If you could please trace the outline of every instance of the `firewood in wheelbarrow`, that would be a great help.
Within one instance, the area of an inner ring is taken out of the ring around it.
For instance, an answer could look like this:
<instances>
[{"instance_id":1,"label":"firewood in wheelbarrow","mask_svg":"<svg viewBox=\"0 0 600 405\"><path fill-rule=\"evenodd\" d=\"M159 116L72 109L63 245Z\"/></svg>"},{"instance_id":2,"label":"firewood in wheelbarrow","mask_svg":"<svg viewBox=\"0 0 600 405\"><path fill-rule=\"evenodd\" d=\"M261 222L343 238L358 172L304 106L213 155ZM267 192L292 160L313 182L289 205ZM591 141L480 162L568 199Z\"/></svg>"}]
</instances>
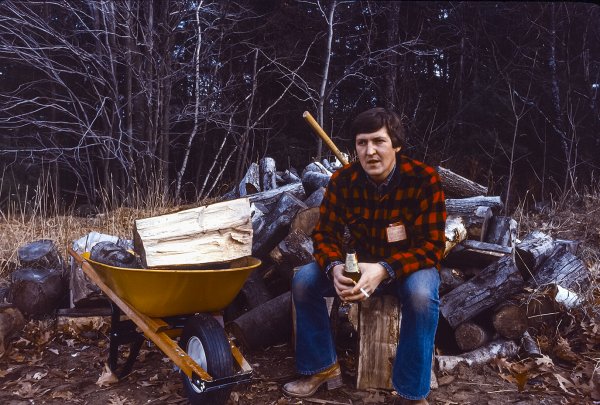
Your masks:
<instances>
[{"instance_id":1,"label":"firewood in wheelbarrow","mask_svg":"<svg viewBox=\"0 0 600 405\"><path fill-rule=\"evenodd\" d=\"M54 242L48 239L44 239L31 242L18 248L17 254L18 256L20 267L41 268L48 268L59 269L61 273L64 273L64 262Z\"/></svg>"},{"instance_id":2,"label":"firewood in wheelbarrow","mask_svg":"<svg viewBox=\"0 0 600 405\"><path fill-rule=\"evenodd\" d=\"M120 246L115 243L107 241L102 241L93 246L90 253L90 259L94 261L114 267L129 268L142 268L140 261L136 256L123 247Z\"/></svg>"},{"instance_id":3,"label":"firewood in wheelbarrow","mask_svg":"<svg viewBox=\"0 0 600 405\"><path fill-rule=\"evenodd\" d=\"M58 269L46 268L20 267L12 273L12 283L10 293L11 302L15 304L18 309L25 314L32 315L42 315L52 313L66 296L67 291L66 282L61 273Z\"/></svg>"}]
</instances>

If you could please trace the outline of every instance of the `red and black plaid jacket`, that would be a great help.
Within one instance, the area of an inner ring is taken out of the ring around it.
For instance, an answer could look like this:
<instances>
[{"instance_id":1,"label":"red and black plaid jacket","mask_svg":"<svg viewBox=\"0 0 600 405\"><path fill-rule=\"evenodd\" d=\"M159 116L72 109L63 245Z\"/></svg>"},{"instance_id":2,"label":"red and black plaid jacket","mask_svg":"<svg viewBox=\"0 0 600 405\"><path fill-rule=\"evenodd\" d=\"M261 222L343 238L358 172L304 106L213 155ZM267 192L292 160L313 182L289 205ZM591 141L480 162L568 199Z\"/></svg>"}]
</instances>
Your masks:
<instances>
[{"instance_id":1,"label":"red and black plaid jacket","mask_svg":"<svg viewBox=\"0 0 600 405\"><path fill-rule=\"evenodd\" d=\"M397 153L396 158L396 167L388 184L383 191L378 191L374 183L368 179L359 162L353 163L335 172L329 182L320 210L320 218L312 235L314 243L314 256L322 269L326 269L332 262L344 262L343 239L345 225L349 229L359 262L386 262L398 278L424 268L438 267L443 255L445 244L445 222L446 218L445 199L438 174L432 167ZM388 243L387 238L386 227L399 222L405 226L407 238L402 241Z\"/></svg>"}]
</instances>

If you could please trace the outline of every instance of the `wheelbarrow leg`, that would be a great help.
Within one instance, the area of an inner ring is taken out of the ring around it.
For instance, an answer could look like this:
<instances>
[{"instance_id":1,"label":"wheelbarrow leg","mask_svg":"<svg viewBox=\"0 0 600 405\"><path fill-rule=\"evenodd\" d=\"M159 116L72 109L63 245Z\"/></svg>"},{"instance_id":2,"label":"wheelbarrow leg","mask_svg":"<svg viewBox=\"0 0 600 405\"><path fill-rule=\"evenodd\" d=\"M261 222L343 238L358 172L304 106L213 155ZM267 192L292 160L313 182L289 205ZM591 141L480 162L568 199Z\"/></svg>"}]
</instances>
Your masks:
<instances>
[{"instance_id":1,"label":"wheelbarrow leg","mask_svg":"<svg viewBox=\"0 0 600 405\"><path fill-rule=\"evenodd\" d=\"M120 380L129 374L145 339L142 333L138 332L134 323L130 320L122 321L120 318L122 313L118 306L111 302L112 311L111 320L111 325L109 341L109 356L108 363L110 368ZM120 367L119 362L119 346L129 344L130 349L129 354L125 362Z\"/></svg>"}]
</instances>

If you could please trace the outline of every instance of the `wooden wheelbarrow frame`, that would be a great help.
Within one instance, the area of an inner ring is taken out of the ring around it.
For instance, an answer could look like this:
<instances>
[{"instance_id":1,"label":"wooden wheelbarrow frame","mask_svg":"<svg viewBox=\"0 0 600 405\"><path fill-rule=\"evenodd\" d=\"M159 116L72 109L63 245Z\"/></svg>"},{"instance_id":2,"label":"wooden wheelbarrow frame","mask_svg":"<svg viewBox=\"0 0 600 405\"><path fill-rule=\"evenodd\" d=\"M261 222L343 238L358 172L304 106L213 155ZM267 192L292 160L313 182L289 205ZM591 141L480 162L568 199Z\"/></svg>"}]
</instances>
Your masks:
<instances>
[{"instance_id":1,"label":"wooden wheelbarrow frame","mask_svg":"<svg viewBox=\"0 0 600 405\"><path fill-rule=\"evenodd\" d=\"M109 299L112 307L111 324L109 343L109 359L108 364L111 369L120 379L129 374L145 338L153 342L190 380L193 385L201 392L208 392L251 381L252 375L252 369L235 344L228 337L231 353L237 365L239 371L231 376L220 378L214 378L196 362L173 340L180 335L185 321L194 314L160 318L156 317L150 317L140 312L117 295L101 278L93 267L80 254L68 247L68 252L81 267L84 272L106 295ZM118 364L119 345L131 344L129 355L120 371ZM121 320L122 313L129 319ZM136 326L142 332L137 331Z\"/></svg>"}]
</instances>

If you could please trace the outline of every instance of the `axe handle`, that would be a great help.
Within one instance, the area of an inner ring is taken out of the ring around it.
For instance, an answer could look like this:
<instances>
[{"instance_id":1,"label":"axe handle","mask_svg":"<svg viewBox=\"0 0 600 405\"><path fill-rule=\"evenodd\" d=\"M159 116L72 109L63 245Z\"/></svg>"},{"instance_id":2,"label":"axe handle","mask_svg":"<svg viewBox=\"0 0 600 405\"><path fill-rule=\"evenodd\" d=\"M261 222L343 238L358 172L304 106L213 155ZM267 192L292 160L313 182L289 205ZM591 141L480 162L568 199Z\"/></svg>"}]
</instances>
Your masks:
<instances>
[{"instance_id":1,"label":"axe handle","mask_svg":"<svg viewBox=\"0 0 600 405\"><path fill-rule=\"evenodd\" d=\"M305 111L303 114L304 119L305 119L314 131L326 144L338 159L343 165L347 165L349 162L340 151L318 123L308 111Z\"/></svg>"}]
</instances>

